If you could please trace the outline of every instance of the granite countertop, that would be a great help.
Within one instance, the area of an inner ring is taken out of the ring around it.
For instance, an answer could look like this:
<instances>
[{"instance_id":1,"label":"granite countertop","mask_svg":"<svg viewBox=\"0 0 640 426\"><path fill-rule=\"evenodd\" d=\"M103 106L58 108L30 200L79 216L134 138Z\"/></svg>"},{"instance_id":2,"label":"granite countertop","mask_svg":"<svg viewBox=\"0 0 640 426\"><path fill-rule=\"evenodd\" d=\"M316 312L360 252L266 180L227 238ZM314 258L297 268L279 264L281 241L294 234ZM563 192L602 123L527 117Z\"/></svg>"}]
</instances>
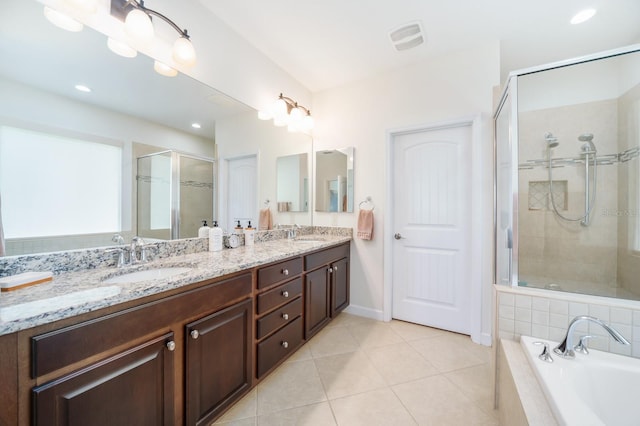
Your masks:
<instances>
[{"instance_id":1,"label":"granite countertop","mask_svg":"<svg viewBox=\"0 0 640 426\"><path fill-rule=\"evenodd\" d=\"M263 242L217 252L202 252L176 256L120 268L100 268L54 275L53 281L0 294L0 336L37 326L171 290L206 280L219 277L327 247L350 241L351 237L327 235L318 236L307 235L294 241L284 239ZM166 278L145 280L132 283L109 284L103 281L114 276L142 270L167 267L190 267L189 271Z\"/></svg>"}]
</instances>

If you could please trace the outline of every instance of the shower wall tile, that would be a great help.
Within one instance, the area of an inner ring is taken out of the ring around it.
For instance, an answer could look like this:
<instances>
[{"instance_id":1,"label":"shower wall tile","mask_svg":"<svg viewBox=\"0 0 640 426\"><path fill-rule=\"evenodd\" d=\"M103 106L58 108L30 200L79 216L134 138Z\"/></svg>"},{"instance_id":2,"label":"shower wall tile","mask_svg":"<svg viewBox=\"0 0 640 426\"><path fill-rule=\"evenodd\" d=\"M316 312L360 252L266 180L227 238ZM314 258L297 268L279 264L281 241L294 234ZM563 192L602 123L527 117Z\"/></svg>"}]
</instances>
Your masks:
<instances>
[{"instance_id":1,"label":"shower wall tile","mask_svg":"<svg viewBox=\"0 0 640 426\"><path fill-rule=\"evenodd\" d=\"M535 311L540 311L548 313L550 310L550 303L549 299L538 297L532 297L532 309Z\"/></svg>"},{"instance_id":2,"label":"shower wall tile","mask_svg":"<svg viewBox=\"0 0 640 426\"><path fill-rule=\"evenodd\" d=\"M610 319L612 323L630 325L632 324L633 317L632 316L632 311L629 309L612 307L610 310Z\"/></svg>"},{"instance_id":3,"label":"shower wall tile","mask_svg":"<svg viewBox=\"0 0 640 426\"><path fill-rule=\"evenodd\" d=\"M569 305L569 316L573 318L574 317L582 315L588 315L589 311L589 309L588 304L575 302L570 302Z\"/></svg>"}]
</instances>

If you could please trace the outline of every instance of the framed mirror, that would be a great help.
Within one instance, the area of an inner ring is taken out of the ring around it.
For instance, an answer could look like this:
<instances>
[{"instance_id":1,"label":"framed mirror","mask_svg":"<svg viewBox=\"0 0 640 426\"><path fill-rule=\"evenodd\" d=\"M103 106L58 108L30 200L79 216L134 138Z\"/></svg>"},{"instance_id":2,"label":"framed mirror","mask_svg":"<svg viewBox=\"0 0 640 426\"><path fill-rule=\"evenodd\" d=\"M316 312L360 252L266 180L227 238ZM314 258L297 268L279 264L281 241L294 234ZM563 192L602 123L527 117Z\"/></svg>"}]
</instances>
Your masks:
<instances>
[{"instance_id":1,"label":"framed mirror","mask_svg":"<svg viewBox=\"0 0 640 426\"><path fill-rule=\"evenodd\" d=\"M316 152L316 162L315 185L316 192L315 205L315 210L321 212L354 212L354 147L342 148L344 149L325 150Z\"/></svg>"},{"instance_id":2,"label":"framed mirror","mask_svg":"<svg viewBox=\"0 0 640 426\"><path fill-rule=\"evenodd\" d=\"M22 171L23 175L9 174L8 168L1 171L0 189L7 255L16 255L112 245L111 236L120 232L127 240L137 232L136 197L136 154L134 145L155 146L155 152L170 150L201 158L214 159L216 155L215 136L216 121L242 113L254 113L251 108L183 74L170 78L153 72L153 60L141 54L134 58L124 58L116 55L107 48L106 37L87 26L79 33L68 32L54 26L45 19L42 4L36 1L8 0L3 3L3 12L0 16L0 55L11 60L0 61L0 138L17 132L38 134L35 139L56 139L61 147L46 154L43 148L31 152L31 157L21 157L15 169ZM49 192L57 196L51 202L39 198L26 187L28 175L38 183L49 179L37 162L46 164L52 176L65 169L72 178ZM109 177L112 186L98 189L98 183L105 184L103 177L91 174L107 155L81 156L81 148L89 145L109 151L109 157L119 158L119 165L108 168L119 172ZM91 212L74 215L89 204L87 194L98 192L110 194L109 206L113 208L108 222ZM28 233L23 232L11 221L21 217L29 217ZM12 182L21 182L21 193L12 196L5 186ZM65 229L54 230L53 226L61 222L58 217L74 218ZM79 83L90 88L91 92L80 92L73 87ZM5 137L2 157L9 153ZM200 220L212 217L198 217L194 223L199 226Z\"/></svg>"},{"instance_id":3,"label":"framed mirror","mask_svg":"<svg viewBox=\"0 0 640 426\"><path fill-rule=\"evenodd\" d=\"M278 212L307 212L309 209L309 176L308 157L307 153L297 154L279 157L276 160L277 186L277 208Z\"/></svg>"}]
</instances>

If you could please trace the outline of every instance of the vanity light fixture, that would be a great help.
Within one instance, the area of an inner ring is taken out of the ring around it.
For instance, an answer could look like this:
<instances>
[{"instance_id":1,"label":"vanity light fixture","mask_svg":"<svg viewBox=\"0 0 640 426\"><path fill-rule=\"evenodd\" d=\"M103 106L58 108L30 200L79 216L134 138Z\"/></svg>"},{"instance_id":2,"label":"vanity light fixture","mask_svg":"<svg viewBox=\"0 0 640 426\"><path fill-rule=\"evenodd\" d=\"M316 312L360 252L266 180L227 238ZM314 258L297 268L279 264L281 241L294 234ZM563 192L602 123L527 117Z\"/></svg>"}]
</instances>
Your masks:
<instances>
[{"instance_id":1,"label":"vanity light fixture","mask_svg":"<svg viewBox=\"0 0 640 426\"><path fill-rule=\"evenodd\" d=\"M107 45L110 50L115 53L123 57L132 58L137 56L137 50L128 45L127 43L110 37L108 37Z\"/></svg>"},{"instance_id":2,"label":"vanity light fixture","mask_svg":"<svg viewBox=\"0 0 640 426\"><path fill-rule=\"evenodd\" d=\"M171 67L155 59L154 64L154 70L158 73L164 76L171 77L177 76L178 72L178 71Z\"/></svg>"},{"instance_id":3,"label":"vanity light fixture","mask_svg":"<svg viewBox=\"0 0 640 426\"><path fill-rule=\"evenodd\" d=\"M51 8L45 5L44 10L44 14L47 20L56 26L65 30L73 32L80 32L83 28L83 24L74 19L67 15L57 10Z\"/></svg>"},{"instance_id":4,"label":"vanity light fixture","mask_svg":"<svg viewBox=\"0 0 640 426\"><path fill-rule=\"evenodd\" d=\"M285 96L281 93L278 98L274 103L269 111L258 111L258 118L261 120L273 120L275 126L288 126L289 132L307 132L313 129L314 125L314 121L309 109L299 104L291 98Z\"/></svg>"},{"instance_id":5,"label":"vanity light fixture","mask_svg":"<svg viewBox=\"0 0 640 426\"><path fill-rule=\"evenodd\" d=\"M172 51L172 58L177 64L188 67L193 66L196 62L196 53L187 30L181 28L170 19L164 15L156 11L146 7L143 0L111 0L111 14L125 21L125 31L134 46L144 47L149 45L154 39L154 30L152 21L152 17L158 18L164 21L172 27L179 35L173 44Z\"/></svg>"}]
</instances>

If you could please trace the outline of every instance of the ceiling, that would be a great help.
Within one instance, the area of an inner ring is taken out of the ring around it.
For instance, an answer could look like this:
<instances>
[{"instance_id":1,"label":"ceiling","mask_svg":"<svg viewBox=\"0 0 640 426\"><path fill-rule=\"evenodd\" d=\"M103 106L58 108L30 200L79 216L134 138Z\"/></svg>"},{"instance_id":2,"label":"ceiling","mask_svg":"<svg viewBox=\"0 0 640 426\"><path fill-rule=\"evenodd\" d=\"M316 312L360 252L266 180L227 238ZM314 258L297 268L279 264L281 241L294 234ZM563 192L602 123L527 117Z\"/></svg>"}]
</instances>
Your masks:
<instances>
[{"instance_id":1,"label":"ceiling","mask_svg":"<svg viewBox=\"0 0 640 426\"><path fill-rule=\"evenodd\" d=\"M500 40L502 80L510 71L584 55L640 42L640 0L395 0L391 1L373 0L268 0L198 0L253 45L313 92L335 87L376 74L440 56L449 52L471 48L481 43ZM413 49L399 52L393 48L388 35L391 30L412 21L419 21L423 26L427 42ZM580 25L572 25L568 22L574 14L587 7L596 7L596 17Z\"/></svg>"}]
</instances>

